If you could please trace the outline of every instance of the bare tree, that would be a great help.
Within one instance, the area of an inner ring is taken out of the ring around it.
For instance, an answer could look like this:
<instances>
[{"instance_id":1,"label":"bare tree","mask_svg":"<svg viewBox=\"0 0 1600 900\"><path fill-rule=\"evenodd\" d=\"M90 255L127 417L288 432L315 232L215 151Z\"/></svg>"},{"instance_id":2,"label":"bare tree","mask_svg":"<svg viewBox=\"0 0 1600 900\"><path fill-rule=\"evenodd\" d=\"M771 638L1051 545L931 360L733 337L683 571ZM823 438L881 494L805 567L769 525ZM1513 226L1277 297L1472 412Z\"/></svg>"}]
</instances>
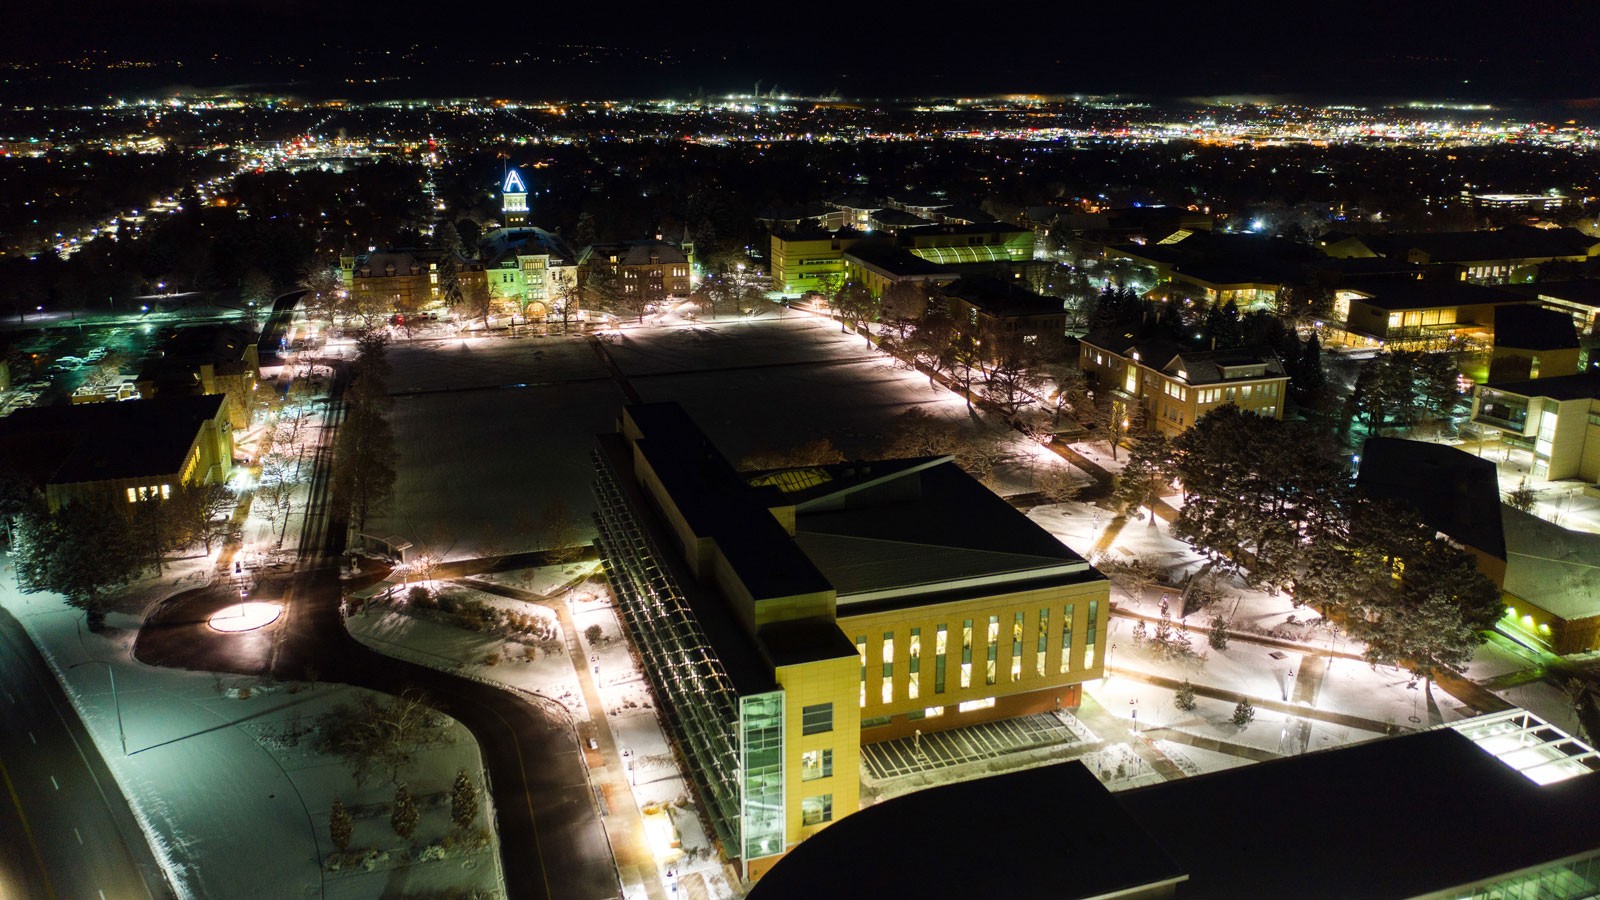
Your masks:
<instances>
[{"instance_id":1,"label":"bare tree","mask_svg":"<svg viewBox=\"0 0 1600 900\"><path fill-rule=\"evenodd\" d=\"M420 693L409 690L390 700L381 699L379 695L364 693L352 704L342 704L318 718L323 751L345 758L359 784L363 784L375 771L382 771L391 782L398 783L400 774L414 762L417 750L436 738L443 719L424 703Z\"/></svg>"},{"instance_id":2,"label":"bare tree","mask_svg":"<svg viewBox=\"0 0 1600 900\"><path fill-rule=\"evenodd\" d=\"M583 545L577 525L577 517L563 499L556 497L545 506L538 525L538 532L541 544L551 562L562 563L573 561L582 555Z\"/></svg>"}]
</instances>

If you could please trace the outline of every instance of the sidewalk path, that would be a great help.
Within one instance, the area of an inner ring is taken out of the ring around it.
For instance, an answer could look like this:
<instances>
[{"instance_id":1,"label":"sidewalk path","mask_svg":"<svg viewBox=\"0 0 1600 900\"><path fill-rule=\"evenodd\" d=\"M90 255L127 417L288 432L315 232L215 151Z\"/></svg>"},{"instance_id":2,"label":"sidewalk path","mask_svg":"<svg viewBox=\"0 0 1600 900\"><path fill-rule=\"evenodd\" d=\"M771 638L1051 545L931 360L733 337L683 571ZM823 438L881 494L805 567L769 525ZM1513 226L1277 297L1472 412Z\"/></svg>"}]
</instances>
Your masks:
<instances>
[{"instance_id":1,"label":"sidewalk path","mask_svg":"<svg viewBox=\"0 0 1600 900\"><path fill-rule=\"evenodd\" d=\"M1128 724L1111 714L1085 691L1081 696L1080 707L1072 713L1104 742L1127 744L1167 782L1187 777L1186 773L1152 744L1146 734L1137 734L1130 730Z\"/></svg>"},{"instance_id":2,"label":"sidewalk path","mask_svg":"<svg viewBox=\"0 0 1600 900\"><path fill-rule=\"evenodd\" d=\"M1195 695L1236 703L1247 698L1253 706L1300 717L1317 719L1324 722L1381 734L1391 734L1405 730L1394 724L1352 715L1316 709L1294 703L1249 696L1231 691L1191 682ZM1182 683L1178 680L1120 668L1108 668L1109 674L1176 691Z\"/></svg>"},{"instance_id":3,"label":"sidewalk path","mask_svg":"<svg viewBox=\"0 0 1600 900\"><path fill-rule=\"evenodd\" d=\"M597 740L600 765L590 765L591 778L601 788L606 800L605 825L624 884L643 884L651 900L666 900L666 895L657 876L656 865L644 831L643 820L632 794L601 697L566 603L549 599L543 595L474 578L462 578L460 582L481 591L542 606L555 612L566 635L569 654L580 681L586 705L592 715L587 735Z\"/></svg>"}]
</instances>

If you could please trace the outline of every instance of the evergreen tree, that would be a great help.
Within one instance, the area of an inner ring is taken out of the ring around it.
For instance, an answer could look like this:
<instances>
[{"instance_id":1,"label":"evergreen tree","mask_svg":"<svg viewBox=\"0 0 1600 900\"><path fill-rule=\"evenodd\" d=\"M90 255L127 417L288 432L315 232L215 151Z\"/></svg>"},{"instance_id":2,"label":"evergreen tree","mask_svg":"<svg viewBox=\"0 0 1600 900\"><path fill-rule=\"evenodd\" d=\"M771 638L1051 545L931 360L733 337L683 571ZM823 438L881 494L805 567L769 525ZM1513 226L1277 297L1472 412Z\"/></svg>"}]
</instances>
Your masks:
<instances>
[{"instance_id":1,"label":"evergreen tree","mask_svg":"<svg viewBox=\"0 0 1600 900\"><path fill-rule=\"evenodd\" d=\"M452 821L458 829L464 830L470 828L476 820L479 810L479 801L476 788L465 769L458 771L451 790L451 813Z\"/></svg>"},{"instance_id":2,"label":"evergreen tree","mask_svg":"<svg viewBox=\"0 0 1600 900\"><path fill-rule=\"evenodd\" d=\"M342 801L334 799L330 813L329 830L331 842L336 849L342 852L348 849L352 837L353 823L351 816Z\"/></svg>"},{"instance_id":3,"label":"evergreen tree","mask_svg":"<svg viewBox=\"0 0 1600 900\"><path fill-rule=\"evenodd\" d=\"M1294 395L1296 402L1303 406L1313 406L1326 384L1326 376L1322 366L1321 347L1318 335L1314 333L1307 338L1302 347L1296 374L1290 383L1290 388Z\"/></svg>"},{"instance_id":4,"label":"evergreen tree","mask_svg":"<svg viewBox=\"0 0 1600 900\"><path fill-rule=\"evenodd\" d=\"M1228 629L1230 624L1220 613L1213 616L1209 623L1208 645L1215 650L1222 651L1227 648L1229 639Z\"/></svg>"},{"instance_id":5,"label":"evergreen tree","mask_svg":"<svg viewBox=\"0 0 1600 900\"><path fill-rule=\"evenodd\" d=\"M1244 334L1239 311L1234 301L1230 300L1224 304L1214 304L1207 310L1203 324L1203 331L1208 347L1219 350L1232 349L1242 346L1244 342Z\"/></svg>"},{"instance_id":6,"label":"evergreen tree","mask_svg":"<svg viewBox=\"0 0 1600 900\"><path fill-rule=\"evenodd\" d=\"M1138 436L1133 440L1126 465L1116 479L1112 502L1126 514L1146 505L1150 506L1150 526L1155 526L1154 504L1169 488L1177 473L1171 442L1161 433L1152 431Z\"/></svg>"},{"instance_id":7,"label":"evergreen tree","mask_svg":"<svg viewBox=\"0 0 1600 900\"><path fill-rule=\"evenodd\" d=\"M1197 706L1194 688L1186 677L1178 688L1174 698L1174 704L1179 711L1189 712L1194 710Z\"/></svg>"},{"instance_id":8,"label":"evergreen tree","mask_svg":"<svg viewBox=\"0 0 1600 900\"><path fill-rule=\"evenodd\" d=\"M1240 728L1244 728L1254 720L1255 710L1248 698L1241 698L1235 707L1231 719L1232 724Z\"/></svg>"},{"instance_id":9,"label":"evergreen tree","mask_svg":"<svg viewBox=\"0 0 1600 900\"><path fill-rule=\"evenodd\" d=\"M395 833L403 839L408 839L414 832L420 820L420 815L414 800L406 784L402 782L397 787L391 810L391 825Z\"/></svg>"}]
</instances>

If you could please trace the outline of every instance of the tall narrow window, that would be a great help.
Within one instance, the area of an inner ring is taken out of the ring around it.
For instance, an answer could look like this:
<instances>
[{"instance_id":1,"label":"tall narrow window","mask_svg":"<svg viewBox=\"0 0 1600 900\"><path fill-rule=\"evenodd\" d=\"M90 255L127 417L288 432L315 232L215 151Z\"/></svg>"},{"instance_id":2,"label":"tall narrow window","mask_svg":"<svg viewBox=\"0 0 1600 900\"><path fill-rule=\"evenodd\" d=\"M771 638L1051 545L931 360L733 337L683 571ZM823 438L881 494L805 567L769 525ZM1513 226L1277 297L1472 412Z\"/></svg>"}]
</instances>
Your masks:
<instances>
[{"instance_id":1,"label":"tall narrow window","mask_svg":"<svg viewBox=\"0 0 1600 900\"><path fill-rule=\"evenodd\" d=\"M1022 650L1024 613L1020 611L1014 613L1012 635L1012 653L1010 669L1010 681L1015 682L1020 680L1022 673Z\"/></svg>"},{"instance_id":2,"label":"tall narrow window","mask_svg":"<svg viewBox=\"0 0 1600 900\"><path fill-rule=\"evenodd\" d=\"M936 627L936 643L935 674L934 689L936 694L942 694L945 690L945 681L947 650L947 627L941 624Z\"/></svg>"},{"instance_id":3,"label":"tall narrow window","mask_svg":"<svg viewBox=\"0 0 1600 900\"><path fill-rule=\"evenodd\" d=\"M1086 643L1084 668L1094 668L1096 658L1096 644L1098 625L1098 600L1090 600L1088 607L1088 617L1086 635Z\"/></svg>"},{"instance_id":4,"label":"tall narrow window","mask_svg":"<svg viewBox=\"0 0 1600 900\"><path fill-rule=\"evenodd\" d=\"M883 704L893 703L893 671L894 649L894 632L885 632L883 636L882 653L882 678L881 695Z\"/></svg>"},{"instance_id":5,"label":"tall narrow window","mask_svg":"<svg viewBox=\"0 0 1600 900\"><path fill-rule=\"evenodd\" d=\"M1060 663L1060 673L1065 674L1069 672L1070 666L1075 609L1075 605L1069 604L1064 607Z\"/></svg>"},{"instance_id":6,"label":"tall narrow window","mask_svg":"<svg viewBox=\"0 0 1600 900\"><path fill-rule=\"evenodd\" d=\"M918 699L919 695L920 660L920 628L911 628L908 647L908 699Z\"/></svg>"},{"instance_id":7,"label":"tall narrow window","mask_svg":"<svg viewBox=\"0 0 1600 900\"><path fill-rule=\"evenodd\" d=\"M972 660L973 620L968 619L963 621L960 685L964 689L971 686Z\"/></svg>"},{"instance_id":8,"label":"tall narrow window","mask_svg":"<svg viewBox=\"0 0 1600 900\"><path fill-rule=\"evenodd\" d=\"M863 709L866 704L866 635L856 637L856 644L860 661L860 691L859 704Z\"/></svg>"},{"instance_id":9,"label":"tall narrow window","mask_svg":"<svg viewBox=\"0 0 1600 900\"><path fill-rule=\"evenodd\" d=\"M999 633L999 615L993 615L989 617L986 635L986 685L992 685L996 683L996 672L997 652Z\"/></svg>"},{"instance_id":10,"label":"tall narrow window","mask_svg":"<svg viewBox=\"0 0 1600 900\"><path fill-rule=\"evenodd\" d=\"M1045 675L1049 625L1049 608L1041 608L1039 612L1035 661L1035 667L1036 675L1041 677Z\"/></svg>"}]
</instances>

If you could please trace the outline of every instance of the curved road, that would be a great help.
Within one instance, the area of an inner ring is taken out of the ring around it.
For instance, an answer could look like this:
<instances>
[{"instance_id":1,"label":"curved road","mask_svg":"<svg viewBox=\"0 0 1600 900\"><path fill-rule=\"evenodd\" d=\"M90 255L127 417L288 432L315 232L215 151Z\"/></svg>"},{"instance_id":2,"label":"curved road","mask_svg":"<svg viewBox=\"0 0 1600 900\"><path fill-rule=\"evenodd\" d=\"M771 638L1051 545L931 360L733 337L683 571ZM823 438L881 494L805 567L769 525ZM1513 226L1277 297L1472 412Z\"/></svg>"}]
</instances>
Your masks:
<instances>
[{"instance_id":1,"label":"curved road","mask_svg":"<svg viewBox=\"0 0 1600 900\"><path fill-rule=\"evenodd\" d=\"M10 613L0 609L0 756L0 871L0 898L131 898L163 900L174 896L134 817L104 761L61 688L21 626Z\"/></svg>"},{"instance_id":2,"label":"curved road","mask_svg":"<svg viewBox=\"0 0 1600 900\"><path fill-rule=\"evenodd\" d=\"M348 636L339 615L340 585L332 569L309 570L282 582L262 584L251 596L259 600L283 599L285 616L267 630L241 635L218 634L204 624L213 612L238 600L231 586L200 588L173 597L149 616L133 648L137 659L152 665L273 677L278 679L334 681L394 694L413 688L422 691L430 705L464 723L479 742L490 777L509 896L561 900L596 900L620 895L611 851L594 805L579 746L565 715L549 713L504 691L379 654Z\"/></svg>"},{"instance_id":3,"label":"curved road","mask_svg":"<svg viewBox=\"0 0 1600 900\"><path fill-rule=\"evenodd\" d=\"M213 612L238 600L235 587L225 582L175 595L148 616L135 641L134 657L150 665L264 676L285 680L330 680L396 695L408 689L420 691L430 705L463 723L478 741L490 782L508 895L525 900L600 900L622 895L611 850L598 814L575 733L564 711L543 710L503 690L379 654L349 636L338 609L343 593L335 565L343 549L347 524L333 515L329 501L333 436L343 416L342 392L349 379L348 367L339 365L316 453L310 500L296 574L267 580L252 591L252 600L282 600L286 611L277 623L254 633L228 635L212 631L205 623Z\"/></svg>"}]
</instances>

